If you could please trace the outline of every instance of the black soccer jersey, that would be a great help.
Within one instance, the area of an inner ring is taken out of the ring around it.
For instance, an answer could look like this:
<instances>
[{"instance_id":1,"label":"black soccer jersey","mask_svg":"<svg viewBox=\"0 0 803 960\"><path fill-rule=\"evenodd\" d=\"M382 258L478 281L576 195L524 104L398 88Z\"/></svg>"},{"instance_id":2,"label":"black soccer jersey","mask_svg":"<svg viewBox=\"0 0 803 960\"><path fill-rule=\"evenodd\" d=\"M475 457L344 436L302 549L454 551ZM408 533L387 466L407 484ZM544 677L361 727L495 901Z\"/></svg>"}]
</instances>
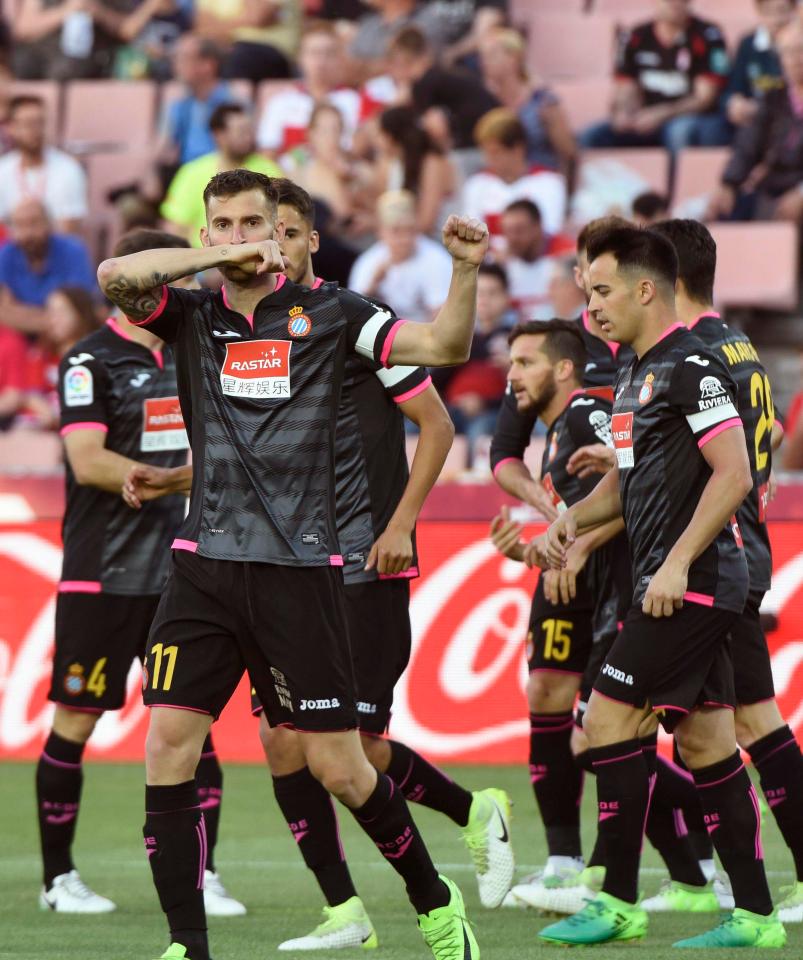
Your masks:
<instances>
[{"instance_id":1,"label":"black soccer jersey","mask_svg":"<svg viewBox=\"0 0 803 960\"><path fill-rule=\"evenodd\" d=\"M171 350L153 351L129 338L113 318L102 328L80 341L62 360L59 373L62 436L78 429L96 429L106 433L105 448L133 460L165 467L177 467L187 462L188 441L177 397L176 372ZM87 485L79 485L68 463L66 471L67 497L63 526L64 556L60 591L138 595L160 594L166 578L170 544L184 516L185 498L177 495L146 503L140 511L131 510L118 495Z\"/></svg>"},{"instance_id":2,"label":"black soccer jersey","mask_svg":"<svg viewBox=\"0 0 803 960\"><path fill-rule=\"evenodd\" d=\"M592 332L590 318L586 309L577 320L587 353L587 359L583 379L584 386L598 388L611 387L621 366L632 358L633 354L629 347L603 339Z\"/></svg>"},{"instance_id":3,"label":"black soccer jersey","mask_svg":"<svg viewBox=\"0 0 803 960\"><path fill-rule=\"evenodd\" d=\"M633 565L634 604L640 605L651 579L689 523L712 473L700 451L704 444L724 430L742 424L735 405L736 387L723 363L700 340L679 323L669 328L658 342L639 359L635 358L619 375L615 389L612 429L619 470L619 488ZM689 569L686 601L741 613L748 591L747 567L735 518L727 524Z\"/></svg>"},{"instance_id":4,"label":"black soccer jersey","mask_svg":"<svg viewBox=\"0 0 803 960\"><path fill-rule=\"evenodd\" d=\"M253 317L245 317L228 307L224 290L219 293L164 288L158 309L142 323L168 342L175 342L180 401L186 411L194 464L189 513L174 546L211 558L272 563L295 566L342 565L335 519L334 448L337 415L346 356L355 353L375 371L385 363L401 321L361 297L328 282L313 290L299 286L279 275L274 292L260 300Z\"/></svg>"},{"instance_id":5,"label":"black soccer jersey","mask_svg":"<svg viewBox=\"0 0 803 960\"><path fill-rule=\"evenodd\" d=\"M690 327L696 336L726 364L736 384L737 392L736 403L745 431L754 486L736 514L743 537L751 590L766 591L771 587L772 557L766 519L769 477L772 466L771 434L775 417L772 394L769 379L752 344L746 335L727 326L716 313L702 315Z\"/></svg>"}]
</instances>

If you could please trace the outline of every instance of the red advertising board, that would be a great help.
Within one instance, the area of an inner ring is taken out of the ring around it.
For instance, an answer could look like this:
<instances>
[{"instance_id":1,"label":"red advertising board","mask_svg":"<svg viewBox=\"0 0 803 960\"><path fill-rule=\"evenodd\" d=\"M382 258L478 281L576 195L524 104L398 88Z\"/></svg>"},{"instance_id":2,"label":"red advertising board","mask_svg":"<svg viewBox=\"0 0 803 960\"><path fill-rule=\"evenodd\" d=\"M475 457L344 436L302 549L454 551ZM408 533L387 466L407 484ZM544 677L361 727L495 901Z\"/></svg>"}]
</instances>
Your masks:
<instances>
[{"instance_id":1,"label":"red advertising board","mask_svg":"<svg viewBox=\"0 0 803 960\"><path fill-rule=\"evenodd\" d=\"M413 583L412 615L415 645L409 670L398 686L392 725L393 735L431 757L443 761L516 762L526 758L528 728L524 686L526 675L523 650L534 575L519 564L500 558L487 539L487 523L429 522L418 527L423 576ZM46 702L53 634L54 590L61 564L59 525L53 520L0 528L0 758L35 758L49 729L52 707ZM803 522L775 522L770 525L775 555L774 585L763 606L777 614L780 626L769 637L780 707L800 737L803 732ZM139 672L135 667L130 675L130 697L124 710L103 716L90 745L93 758L133 760L141 759L146 717L138 696ZM214 729L219 752L227 760L260 761L261 753L245 689L242 685Z\"/></svg>"}]
</instances>

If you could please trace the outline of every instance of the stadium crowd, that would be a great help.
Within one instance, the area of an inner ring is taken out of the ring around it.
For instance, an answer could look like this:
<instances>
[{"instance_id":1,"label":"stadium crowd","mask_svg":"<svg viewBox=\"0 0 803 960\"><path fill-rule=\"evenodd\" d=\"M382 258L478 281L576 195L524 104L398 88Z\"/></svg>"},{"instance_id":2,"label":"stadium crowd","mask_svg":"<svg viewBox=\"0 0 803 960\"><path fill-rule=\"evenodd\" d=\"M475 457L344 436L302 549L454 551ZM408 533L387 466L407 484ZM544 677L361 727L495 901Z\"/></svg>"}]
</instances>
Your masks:
<instances>
[{"instance_id":1,"label":"stadium crowd","mask_svg":"<svg viewBox=\"0 0 803 960\"><path fill-rule=\"evenodd\" d=\"M385 301L407 320L429 320L444 301L448 284L448 260L436 240L449 211L484 219L492 234L472 355L465 367L436 379L459 431L468 438L468 462L479 437L489 434L502 398L507 357L505 334L517 320L578 315L586 304L572 284L575 233L591 218L615 212L646 225L671 212L712 222L790 222L798 227L803 216L803 13L794 0L750 0L731 5L712 0L647 0L637 5L585 0L571 16L549 0L305 0L269 0L218 5L208 0L23 0L7 6L0 36L0 218L3 230L0 251L0 425L46 431L54 427L54 377L60 357L106 309L92 267L131 226L164 227L198 245L203 218L202 187L215 172L239 167L290 178L313 194L322 242L314 264L318 274ZM616 30L615 63L604 64L611 94L607 118L577 108L574 81L539 59L546 34L596 23L601 54L610 47L606 31ZM684 162L695 151L717 165L703 191L682 192ZM667 163L657 180L638 167L645 150L663 153ZM790 443L786 466L803 467ZM796 386L788 382L779 391L789 403ZM213 270L201 282L220 283Z\"/></svg>"}]
</instances>

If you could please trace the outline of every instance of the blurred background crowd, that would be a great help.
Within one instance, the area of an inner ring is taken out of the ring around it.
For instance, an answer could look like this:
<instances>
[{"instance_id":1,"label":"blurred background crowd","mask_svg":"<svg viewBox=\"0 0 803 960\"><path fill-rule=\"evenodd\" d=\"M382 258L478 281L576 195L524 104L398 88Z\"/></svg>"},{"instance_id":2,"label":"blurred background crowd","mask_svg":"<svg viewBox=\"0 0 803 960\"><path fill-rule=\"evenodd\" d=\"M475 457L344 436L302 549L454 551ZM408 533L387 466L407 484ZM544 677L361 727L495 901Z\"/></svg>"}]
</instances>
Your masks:
<instances>
[{"instance_id":1,"label":"blurred background crowd","mask_svg":"<svg viewBox=\"0 0 803 960\"><path fill-rule=\"evenodd\" d=\"M803 469L803 396L801 389L800 225L803 218L803 7L794 0L3 0L0 37L0 467L45 469L57 463L55 376L59 357L106 316L94 270L121 232L135 226L164 226L199 244L203 187L215 172L239 166L290 177L314 195L321 245L315 273L389 303L405 320L429 320L446 296L451 264L437 237L448 212L484 218L492 233L492 252L481 270L474 346L468 363L436 379L460 433L448 470L486 472L485 448L505 386L508 329L519 319L580 316L586 302L575 271L574 238L587 220L613 212L645 224L673 215L708 221L719 247L718 306L728 321L746 327L771 372L787 428L786 469Z\"/></svg>"}]
</instances>

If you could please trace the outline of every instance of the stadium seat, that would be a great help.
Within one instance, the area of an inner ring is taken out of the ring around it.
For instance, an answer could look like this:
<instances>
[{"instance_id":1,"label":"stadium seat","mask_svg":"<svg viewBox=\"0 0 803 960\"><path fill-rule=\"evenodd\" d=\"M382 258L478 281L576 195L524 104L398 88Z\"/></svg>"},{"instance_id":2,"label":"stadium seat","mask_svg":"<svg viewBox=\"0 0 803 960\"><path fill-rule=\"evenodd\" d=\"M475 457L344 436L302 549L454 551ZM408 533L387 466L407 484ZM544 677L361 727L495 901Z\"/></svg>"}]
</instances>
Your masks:
<instances>
[{"instance_id":1,"label":"stadium seat","mask_svg":"<svg viewBox=\"0 0 803 960\"><path fill-rule=\"evenodd\" d=\"M530 18L535 7L538 13L557 13L566 15L571 14L582 15L586 9L589 0L510 0L509 7L510 21L515 25L526 24Z\"/></svg>"},{"instance_id":2,"label":"stadium seat","mask_svg":"<svg viewBox=\"0 0 803 960\"><path fill-rule=\"evenodd\" d=\"M629 26L634 23L647 21L654 15L651 5L643 0L593 0L590 12L594 15L609 16L618 22Z\"/></svg>"},{"instance_id":3,"label":"stadium seat","mask_svg":"<svg viewBox=\"0 0 803 960\"><path fill-rule=\"evenodd\" d=\"M613 92L613 78L595 78L593 79L563 80L554 81L549 85L560 99L569 119L572 130L578 132L596 122L603 120L608 114Z\"/></svg>"},{"instance_id":4,"label":"stadium seat","mask_svg":"<svg viewBox=\"0 0 803 960\"><path fill-rule=\"evenodd\" d=\"M718 223L709 225L717 245L717 276L715 290L716 303L727 306L743 306L783 310L796 308L798 301L798 230L792 223L755 222L751 223Z\"/></svg>"},{"instance_id":5,"label":"stadium seat","mask_svg":"<svg viewBox=\"0 0 803 960\"><path fill-rule=\"evenodd\" d=\"M11 87L11 96L32 95L41 98L45 104L46 114L46 131L49 144L55 144L59 142L62 117L61 88L56 81L24 81L14 80Z\"/></svg>"},{"instance_id":6,"label":"stadium seat","mask_svg":"<svg viewBox=\"0 0 803 960\"><path fill-rule=\"evenodd\" d=\"M155 123L157 88L153 81L74 81L67 85L64 127L61 135L65 145L81 146L85 149L108 149L109 145L122 144L127 149L143 148L152 143Z\"/></svg>"},{"instance_id":7,"label":"stadium seat","mask_svg":"<svg viewBox=\"0 0 803 960\"><path fill-rule=\"evenodd\" d=\"M468 462L468 444L465 436L457 434L454 439L441 472L438 482L445 482L456 479L466 470ZM412 464L418 441L418 437L414 435L407 435L406 440L406 450L408 462Z\"/></svg>"},{"instance_id":8,"label":"stadium seat","mask_svg":"<svg viewBox=\"0 0 803 960\"><path fill-rule=\"evenodd\" d=\"M583 177L583 171L592 167L613 169L615 167L621 168L642 181L645 187L665 194L667 189L669 170L669 156L666 150L660 147L649 147L647 148L591 149L583 151L580 157L578 172L580 181Z\"/></svg>"},{"instance_id":9,"label":"stadium seat","mask_svg":"<svg viewBox=\"0 0 803 960\"><path fill-rule=\"evenodd\" d=\"M718 187L723 169L730 155L730 149L726 147L720 148L687 148L679 152L677 156L674 191L672 202L674 211L677 216L701 217L708 199L712 192Z\"/></svg>"},{"instance_id":10,"label":"stadium seat","mask_svg":"<svg viewBox=\"0 0 803 960\"><path fill-rule=\"evenodd\" d=\"M148 165L153 160L152 153L141 149L123 152L89 154L85 159L89 188L90 217L87 232L87 241L93 254L99 259L109 255L111 247L119 237L120 227L116 210L106 197L110 191L142 180Z\"/></svg>"},{"instance_id":11,"label":"stadium seat","mask_svg":"<svg viewBox=\"0 0 803 960\"><path fill-rule=\"evenodd\" d=\"M583 17L534 13L531 6L527 21L522 24L528 35L528 67L536 74L550 80L610 76L613 67L615 48L615 26L613 17L591 16Z\"/></svg>"}]
</instances>

